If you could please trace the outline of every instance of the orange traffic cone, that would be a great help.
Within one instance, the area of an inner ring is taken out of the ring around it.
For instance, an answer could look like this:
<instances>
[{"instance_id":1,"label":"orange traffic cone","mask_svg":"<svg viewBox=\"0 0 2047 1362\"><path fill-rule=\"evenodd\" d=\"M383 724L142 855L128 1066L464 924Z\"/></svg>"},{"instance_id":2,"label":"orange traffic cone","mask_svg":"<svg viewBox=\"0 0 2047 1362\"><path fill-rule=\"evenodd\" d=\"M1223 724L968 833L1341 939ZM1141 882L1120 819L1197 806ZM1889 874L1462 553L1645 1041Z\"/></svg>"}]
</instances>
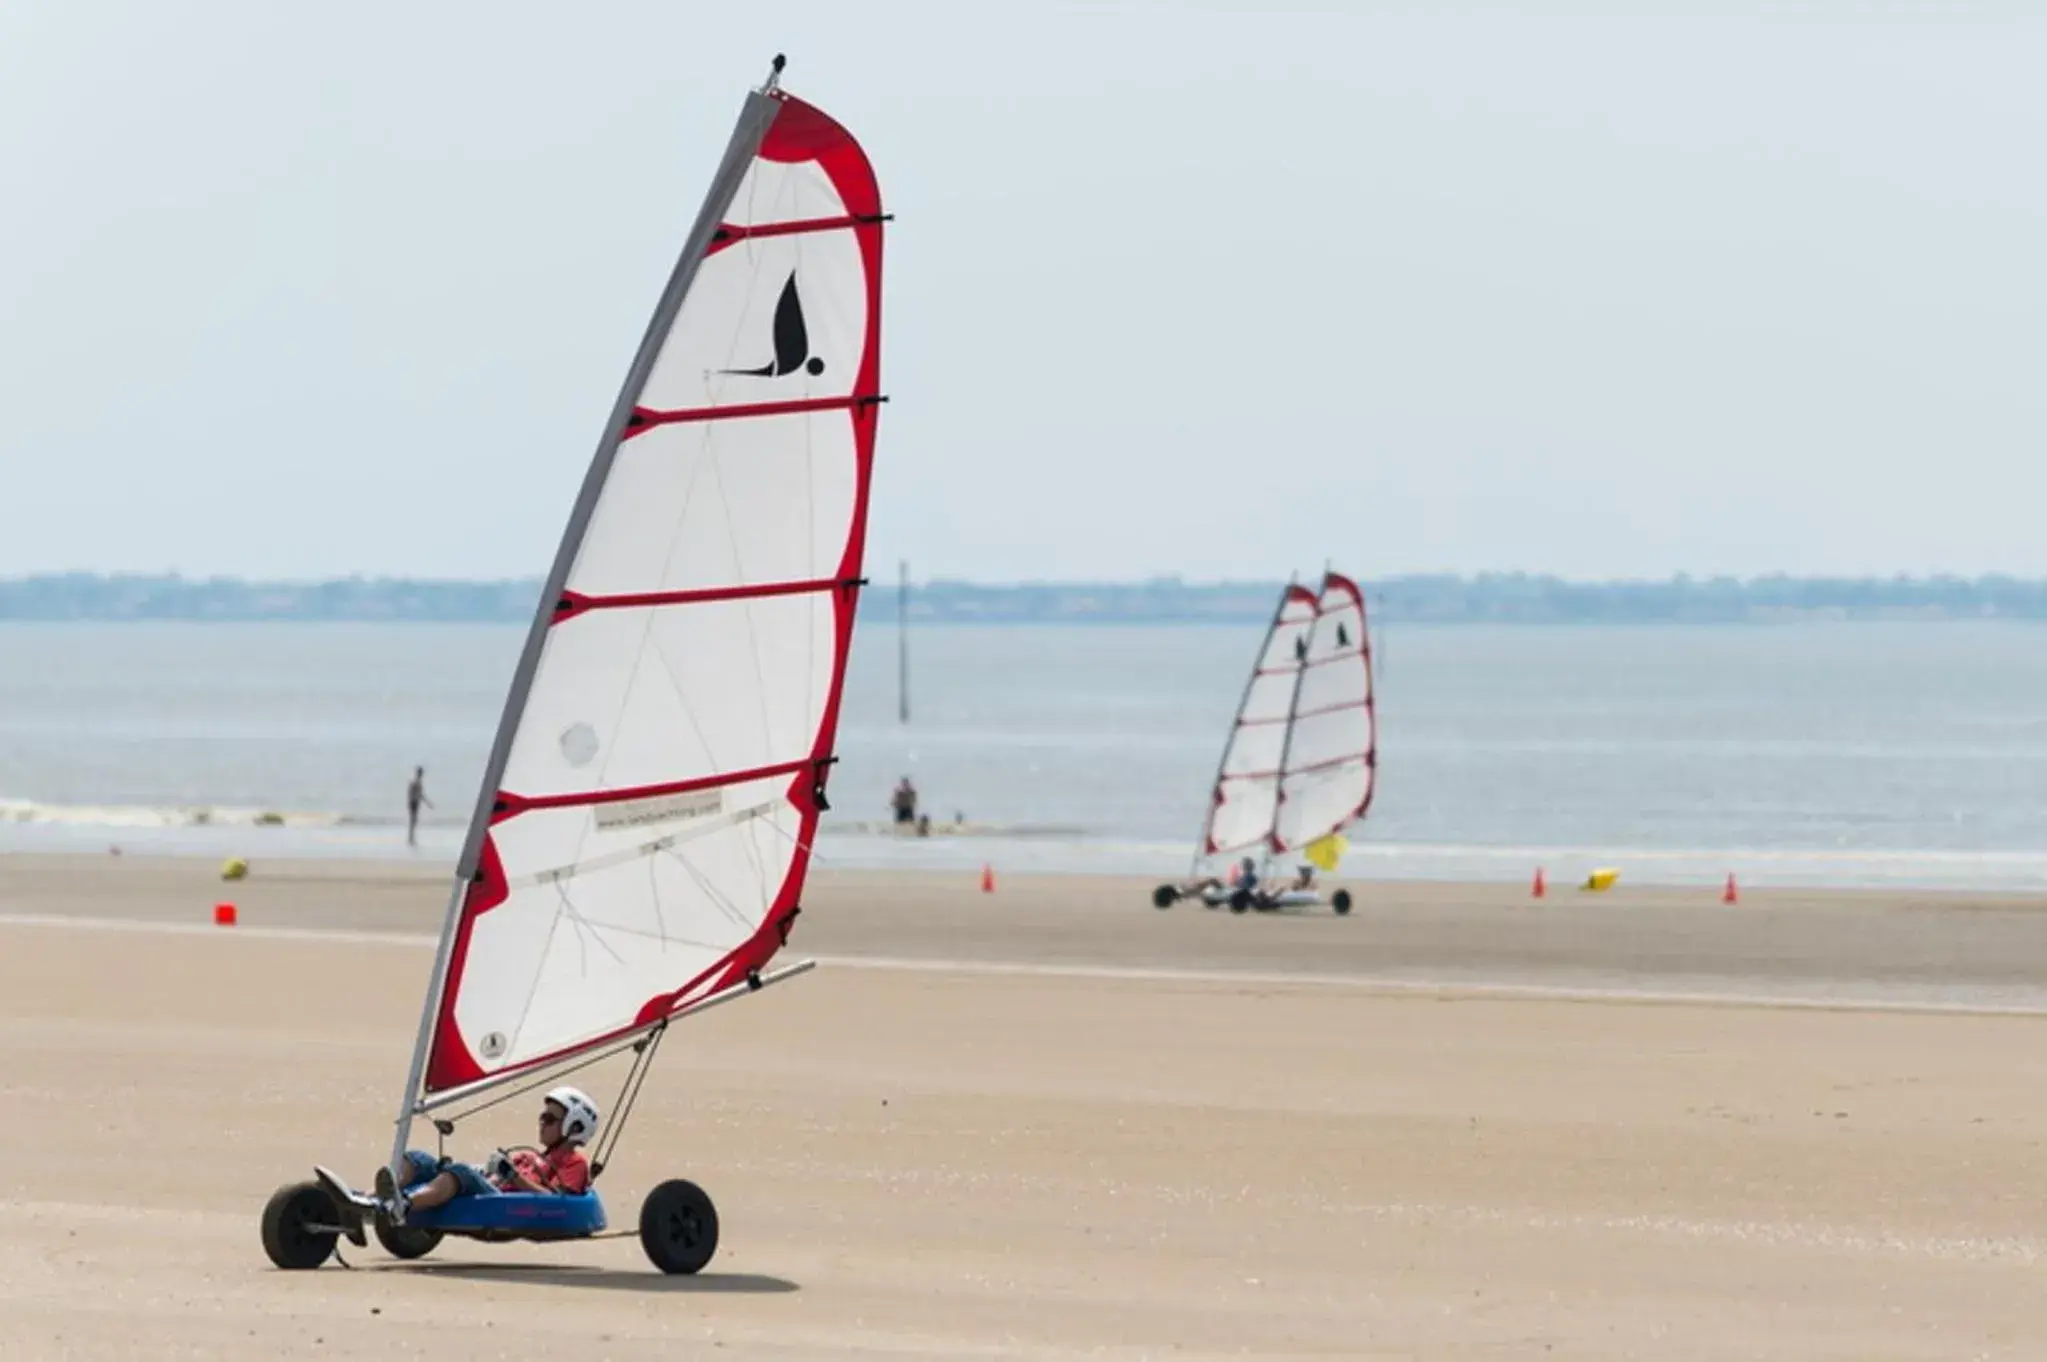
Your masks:
<instances>
[{"instance_id":1,"label":"orange traffic cone","mask_svg":"<svg viewBox=\"0 0 2047 1362\"><path fill-rule=\"evenodd\" d=\"M237 921L237 908L232 902L222 902L216 904L214 908L214 924L220 926L233 926Z\"/></svg>"},{"instance_id":2,"label":"orange traffic cone","mask_svg":"<svg viewBox=\"0 0 2047 1362\"><path fill-rule=\"evenodd\" d=\"M985 893L994 893L995 885L991 866L985 863L981 880L981 890Z\"/></svg>"},{"instance_id":3,"label":"orange traffic cone","mask_svg":"<svg viewBox=\"0 0 2047 1362\"><path fill-rule=\"evenodd\" d=\"M1729 872L1722 896L1722 903L1727 904L1734 904L1738 902L1738 893L1735 874Z\"/></svg>"},{"instance_id":4,"label":"orange traffic cone","mask_svg":"<svg viewBox=\"0 0 2047 1362\"><path fill-rule=\"evenodd\" d=\"M1544 897L1546 890L1544 873L1542 867L1537 867L1535 872L1530 895L1535 898L1540 898Z\"/></svg>"}]
</instances>

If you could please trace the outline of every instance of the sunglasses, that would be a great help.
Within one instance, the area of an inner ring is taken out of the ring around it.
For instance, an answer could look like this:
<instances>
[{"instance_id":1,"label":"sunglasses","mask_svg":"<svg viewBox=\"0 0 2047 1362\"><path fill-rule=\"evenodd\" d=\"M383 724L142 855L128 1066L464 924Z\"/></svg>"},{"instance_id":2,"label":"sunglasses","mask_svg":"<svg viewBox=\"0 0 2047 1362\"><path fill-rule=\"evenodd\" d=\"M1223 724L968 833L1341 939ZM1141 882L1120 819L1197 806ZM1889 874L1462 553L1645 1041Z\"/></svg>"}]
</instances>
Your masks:
<instances>
[{"instance_id":1,"label":"sunglasses","mask_svg":"<svg viewBox=\"0 0 2047 1362\"><path fill-rule=\"evenodd\" d=\"M540 1114L540 1120L541 1124L557 1125L561 1123L562 1117L551 1111L543 1110Z\"/></svg>"}]
</instances>

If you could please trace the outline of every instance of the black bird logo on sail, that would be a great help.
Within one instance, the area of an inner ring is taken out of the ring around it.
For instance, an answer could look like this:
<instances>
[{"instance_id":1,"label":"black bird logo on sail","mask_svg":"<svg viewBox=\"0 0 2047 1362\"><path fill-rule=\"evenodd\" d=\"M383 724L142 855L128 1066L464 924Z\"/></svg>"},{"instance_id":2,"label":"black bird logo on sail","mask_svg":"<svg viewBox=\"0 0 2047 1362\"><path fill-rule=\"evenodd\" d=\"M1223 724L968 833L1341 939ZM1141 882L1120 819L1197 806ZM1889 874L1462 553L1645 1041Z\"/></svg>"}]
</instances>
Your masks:
<instances>
[{"instance_id":1,"label":"black bird logo on sail","mask_svg":"<svg viewBox=\"0 0 2047 1362\"><path fill-rule=\"evenodd\" d=\"M720 370L721 373L765 377L782 377L802 370L813 376L821 374L825 366L823 359L810 355L809 339L800 296L797 289L795 272L792 271L778 299L773 322L773 358L767 364L749 368Z\"/></svg>"}]
</instances>

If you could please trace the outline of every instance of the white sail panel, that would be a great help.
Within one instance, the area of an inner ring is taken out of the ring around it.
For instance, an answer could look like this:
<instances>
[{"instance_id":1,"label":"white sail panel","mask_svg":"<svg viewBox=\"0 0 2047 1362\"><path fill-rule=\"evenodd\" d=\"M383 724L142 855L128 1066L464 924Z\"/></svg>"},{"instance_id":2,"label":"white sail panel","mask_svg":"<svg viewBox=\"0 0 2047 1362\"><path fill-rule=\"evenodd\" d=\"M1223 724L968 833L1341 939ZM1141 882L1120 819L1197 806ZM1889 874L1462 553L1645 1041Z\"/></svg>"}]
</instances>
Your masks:
<instances>
[{"instance_id":1,"label":"white sail panel","mask_svg":"<svg viewBox=\"0 0 2047 1362\"><path fill-rule=\"evenodd\" d=\"M1295 851L1362 815L1370 801L1375 774L1375 718L1369 648L1362 594L1351 579L1328 573L1319 596L1293 707L1273 839L1275 852Z\"/></svg>"},{"instance_id":2,"label":"white sail panel","mask_svg":"<svg viewBox=\"0 0 2047 1362\"><path fill-rule=\"evenodd\" d=\"M502 824L494 840L503 863L535 868L510 880L505 901L477 917L469 937L463 989L457 994L452 1018L487 1073L562 1051L636 1020L650 1005L659 1010L690 1000L670 993L706 976L719 961L746 943L758 930L765 897L786 877L796 852L801 820L786 798L787 776L646 801L645 812L629 804L532 810ZM622 1019L618 999L634 1000Z\"/></svg>"},{"instance_id":3,"label":"white sail panel","mask_svg":"<svg viewBox=\"0 0 2047 1362\"><path fill-rule=\"evenodd\" d=\"M1227 855L1264 843L1270 837L1280 784L1280 763L1286 736L1286 722L1301 663L1300 651L1315 619L1315 598L1301 587L1289 586L1284 593L1248 682L1219 766L1203 848L1205 855Z\"/></svg>"},{"instance_id":4,"label":"white sail panel","mask_svg":"<svg viewBox=\"0 0 2047 1362\"><path fill-rule=\"evenodd\" d=\"M860 244L851 230L822 230L736 238L708 256L639 400L643 408L681 410L848 395L852 390L867 326L868 292ZM725 218L736 226L835 221L849 216L849 210L815 168L780 166L756 160Z\"/></svg>"},{"instance_id":5,"label":"white sail panel","mask_svg":"<svg viewBox=\"0 0 2047 1362\"><path fill-rule=\"evenodd\" d=\"M590 610L555 624L499 785L512 802L585 795L694 781L806 759L811 751L837 666L837 618L829 592L677 605ZM706 658L745 658L744 666L707 666Z\"/></svg>"},{"instance_id":6,"label":"white sail panel","mask_svg":"<svg viewBox=\"0 0 2047 1362\"><path fill-rule=\"evenodd\" d=\"M601 596L650 591L673 592L824 579L837 572L861 490L853 435L844 411L822 411L736 421L712 421L654 426L622 444L566 584L571 594Z\"/></svg>"},{"instance_id":7,"label":"white sail panel","mask_svg":"<svg viewBox=\"0 0 2047 1362\"><path fill-rule=\"evenodd\" d=\"M776 91L751 97L686 256L659 308L568 530L495 746L464 896L452 930L421 1090L430 1095L583 1051L759 967L783 944L796 908L832 751L861 563L878 403L880 196L864 154L843 128L809 105Z\"/></svg>"}]
</instances>

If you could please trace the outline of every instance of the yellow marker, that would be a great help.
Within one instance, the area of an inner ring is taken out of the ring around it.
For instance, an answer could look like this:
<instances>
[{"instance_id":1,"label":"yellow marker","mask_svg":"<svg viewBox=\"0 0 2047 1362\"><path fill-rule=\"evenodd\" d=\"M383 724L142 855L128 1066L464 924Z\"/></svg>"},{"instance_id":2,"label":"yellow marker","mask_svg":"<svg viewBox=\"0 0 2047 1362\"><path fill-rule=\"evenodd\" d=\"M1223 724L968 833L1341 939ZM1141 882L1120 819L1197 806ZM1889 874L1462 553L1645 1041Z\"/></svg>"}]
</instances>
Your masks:
<instances>
[{"instance_id":1,"label":"yellow marker","mask_svg":"<svg viewBox=\"0 0 2047 1362\"><path fill-rule=\"evenodd\" d=\"M1590 892L1602 892L1610 888L1617 881L1620 871L1615 868L1600 868L1591 872L1581 889Z\"/></svg>"},{"instance_id":2,"label":"yellow marker","mask_svg":"<svg viewBox=\"0 0 2047 1362\"><path fill-rule=\"evenodd\" d=\"M1347 847L1347 843L1340 833L1331 833L1308 844L1303 849L1304 854L1310 862L1325 872L1335 872Z\"/></svg>"},{"instance_id":3,"label":"yellow marker","mask_svg":"<svg viewBox=\"0 0 2047 1362\"><path fill-rule=\"evenodd\" d=\"M226 880L240 880L246 877L248 865L245 859L237 857L226 860L221 867L221 879Z\"/></svg>"}]
</instances>

